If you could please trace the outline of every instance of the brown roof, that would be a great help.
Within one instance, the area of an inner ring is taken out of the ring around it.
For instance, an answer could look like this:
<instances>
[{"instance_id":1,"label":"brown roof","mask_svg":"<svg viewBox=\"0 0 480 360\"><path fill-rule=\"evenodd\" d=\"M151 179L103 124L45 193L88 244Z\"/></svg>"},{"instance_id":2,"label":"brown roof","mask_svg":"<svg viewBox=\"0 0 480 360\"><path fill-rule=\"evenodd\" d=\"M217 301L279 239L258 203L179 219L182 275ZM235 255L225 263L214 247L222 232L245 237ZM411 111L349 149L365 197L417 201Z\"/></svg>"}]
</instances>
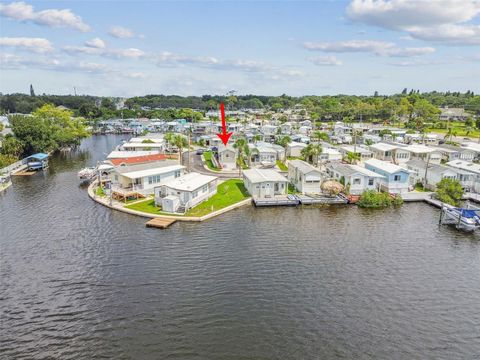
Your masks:
<instances>
[{"instance_id":1,"label":"brown roof","mask_svg":"<svg viewBox=\"0 0 480 360\"><path fill-rule=\"evenodd\" d=\"M131 157L123 158L110 159L109 161L115 166L122 165L120 164L129 165L139 164L170 159L174 159L178 157L175 155L158 154L154 154L152 155L147 155Z\"/></svg>"}]
</instances>

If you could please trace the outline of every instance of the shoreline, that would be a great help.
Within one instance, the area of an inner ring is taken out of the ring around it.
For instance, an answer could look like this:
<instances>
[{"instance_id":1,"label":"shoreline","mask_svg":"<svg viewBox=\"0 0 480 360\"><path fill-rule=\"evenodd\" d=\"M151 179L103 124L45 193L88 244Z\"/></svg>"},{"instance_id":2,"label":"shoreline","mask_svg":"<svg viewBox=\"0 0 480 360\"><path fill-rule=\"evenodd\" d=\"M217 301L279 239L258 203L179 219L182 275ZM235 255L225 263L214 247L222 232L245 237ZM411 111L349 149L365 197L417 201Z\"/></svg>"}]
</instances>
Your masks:
<instances>
[{"instance_id":1,"label":"shoreline","mask_svg":"<svg viewBox=\"0 0 480 360\"><path fill-rule=\"evenodd\" d=\"M114 203L113 201L111 206L110 203L110 199L97 196L93 190L97 184L97 180L90 182L88 189L88 194L91 199L96 202L113 210L117 210L121 212L146 218L152 219L156 218L160 218L179 221L190 222L201 222L220 215L238 208L242 207L246 205L251 204L252 198L250 197L231 205L221 209L200 217L182 216L172 215L152 214L129 209Z\"/></svg>"}]
</instances>

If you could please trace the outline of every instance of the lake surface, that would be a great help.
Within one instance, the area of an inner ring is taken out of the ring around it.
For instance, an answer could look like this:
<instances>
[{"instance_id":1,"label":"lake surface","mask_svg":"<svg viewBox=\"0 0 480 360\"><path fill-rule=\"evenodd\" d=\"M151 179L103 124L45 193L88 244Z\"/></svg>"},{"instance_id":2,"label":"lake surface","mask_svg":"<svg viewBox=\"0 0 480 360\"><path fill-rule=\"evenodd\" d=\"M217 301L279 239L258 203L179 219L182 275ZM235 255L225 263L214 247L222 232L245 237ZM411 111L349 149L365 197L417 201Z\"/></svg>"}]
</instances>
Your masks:
<instances>
[{"instance_id":1,"label":"lake surface","mask_svg":"<svg viewBox=\"0 0 480 360\"><path fill-rule=\"evenodd\" d=\"M120 136L97 136L85 141L77 152L51 158L49 171L30 177L15 177L13 187L0 196L0 359L392 359L480 359L480 234L466 234L438 224L439 210L424 204L407 204L399 209L374 211L342 206L319 209L245 207L203 223L178 223L165 231L145 228L145 219L113 211L93 202L76 179L77 171L102 159L124 137Z\"/></svg>"}]
</instances>

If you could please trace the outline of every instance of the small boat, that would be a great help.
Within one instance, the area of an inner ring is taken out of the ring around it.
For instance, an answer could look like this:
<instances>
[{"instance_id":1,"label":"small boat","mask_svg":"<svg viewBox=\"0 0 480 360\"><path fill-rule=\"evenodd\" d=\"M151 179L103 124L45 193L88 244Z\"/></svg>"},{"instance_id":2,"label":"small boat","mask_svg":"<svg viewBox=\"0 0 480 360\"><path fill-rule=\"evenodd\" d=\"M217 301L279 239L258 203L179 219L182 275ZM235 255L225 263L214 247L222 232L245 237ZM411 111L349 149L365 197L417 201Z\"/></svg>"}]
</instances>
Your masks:
<instances>
[{"instance_id":1,"label":"small boat","mask_svg":"<svg viewBox=\"0 0 480 360\"><path fill-rule=\"evenodd\" d=\"M90 181L96 177L97 173L97 168L93 167L86 167L78 172L77 174L78 178L82 181Z\"/></svg>"},{"instance_id":2,"label":"small boat","mask_svg":"<svg viewBox=\"0 0 480 360\"><path fill-rule=\"evenodd\" d=\"M444 204L442 207L441 222L443 224L455 225L458 229L466 231L473 231L480 227L480 209L459 208Z\"/></svg>"}]
</instances>

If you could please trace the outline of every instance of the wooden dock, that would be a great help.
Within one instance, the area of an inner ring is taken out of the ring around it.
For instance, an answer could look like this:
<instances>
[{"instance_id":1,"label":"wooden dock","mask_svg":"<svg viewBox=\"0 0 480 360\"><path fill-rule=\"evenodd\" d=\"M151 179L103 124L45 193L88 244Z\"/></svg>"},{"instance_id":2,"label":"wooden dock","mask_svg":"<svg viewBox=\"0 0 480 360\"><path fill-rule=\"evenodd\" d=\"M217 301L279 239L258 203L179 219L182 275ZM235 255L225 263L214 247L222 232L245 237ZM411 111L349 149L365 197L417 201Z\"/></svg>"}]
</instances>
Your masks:
<instances>
[{"instance_id":1,"label":"wooden dock","mask_svg":"<svg viewBox=\"0 0 480 360\"><path fill-rule=\"evenodd\" d=\"M19 171L11 174L13 176L31 176L37 173L36 171L32 171L22 170L23 171Z\"/></svg>"},{"instance_id":2,"label":"wooden dock","mask_svg":"<svg viewBox=\"0 0 480 360\"><path fill-rule=\"evenodd\" d=\"M176 219L163 218L157 217L159 218L153 218L146 223L146 226L155 228L164 229L168 228L168 227L177 221Z\"/></svg>"}]
</instances>

